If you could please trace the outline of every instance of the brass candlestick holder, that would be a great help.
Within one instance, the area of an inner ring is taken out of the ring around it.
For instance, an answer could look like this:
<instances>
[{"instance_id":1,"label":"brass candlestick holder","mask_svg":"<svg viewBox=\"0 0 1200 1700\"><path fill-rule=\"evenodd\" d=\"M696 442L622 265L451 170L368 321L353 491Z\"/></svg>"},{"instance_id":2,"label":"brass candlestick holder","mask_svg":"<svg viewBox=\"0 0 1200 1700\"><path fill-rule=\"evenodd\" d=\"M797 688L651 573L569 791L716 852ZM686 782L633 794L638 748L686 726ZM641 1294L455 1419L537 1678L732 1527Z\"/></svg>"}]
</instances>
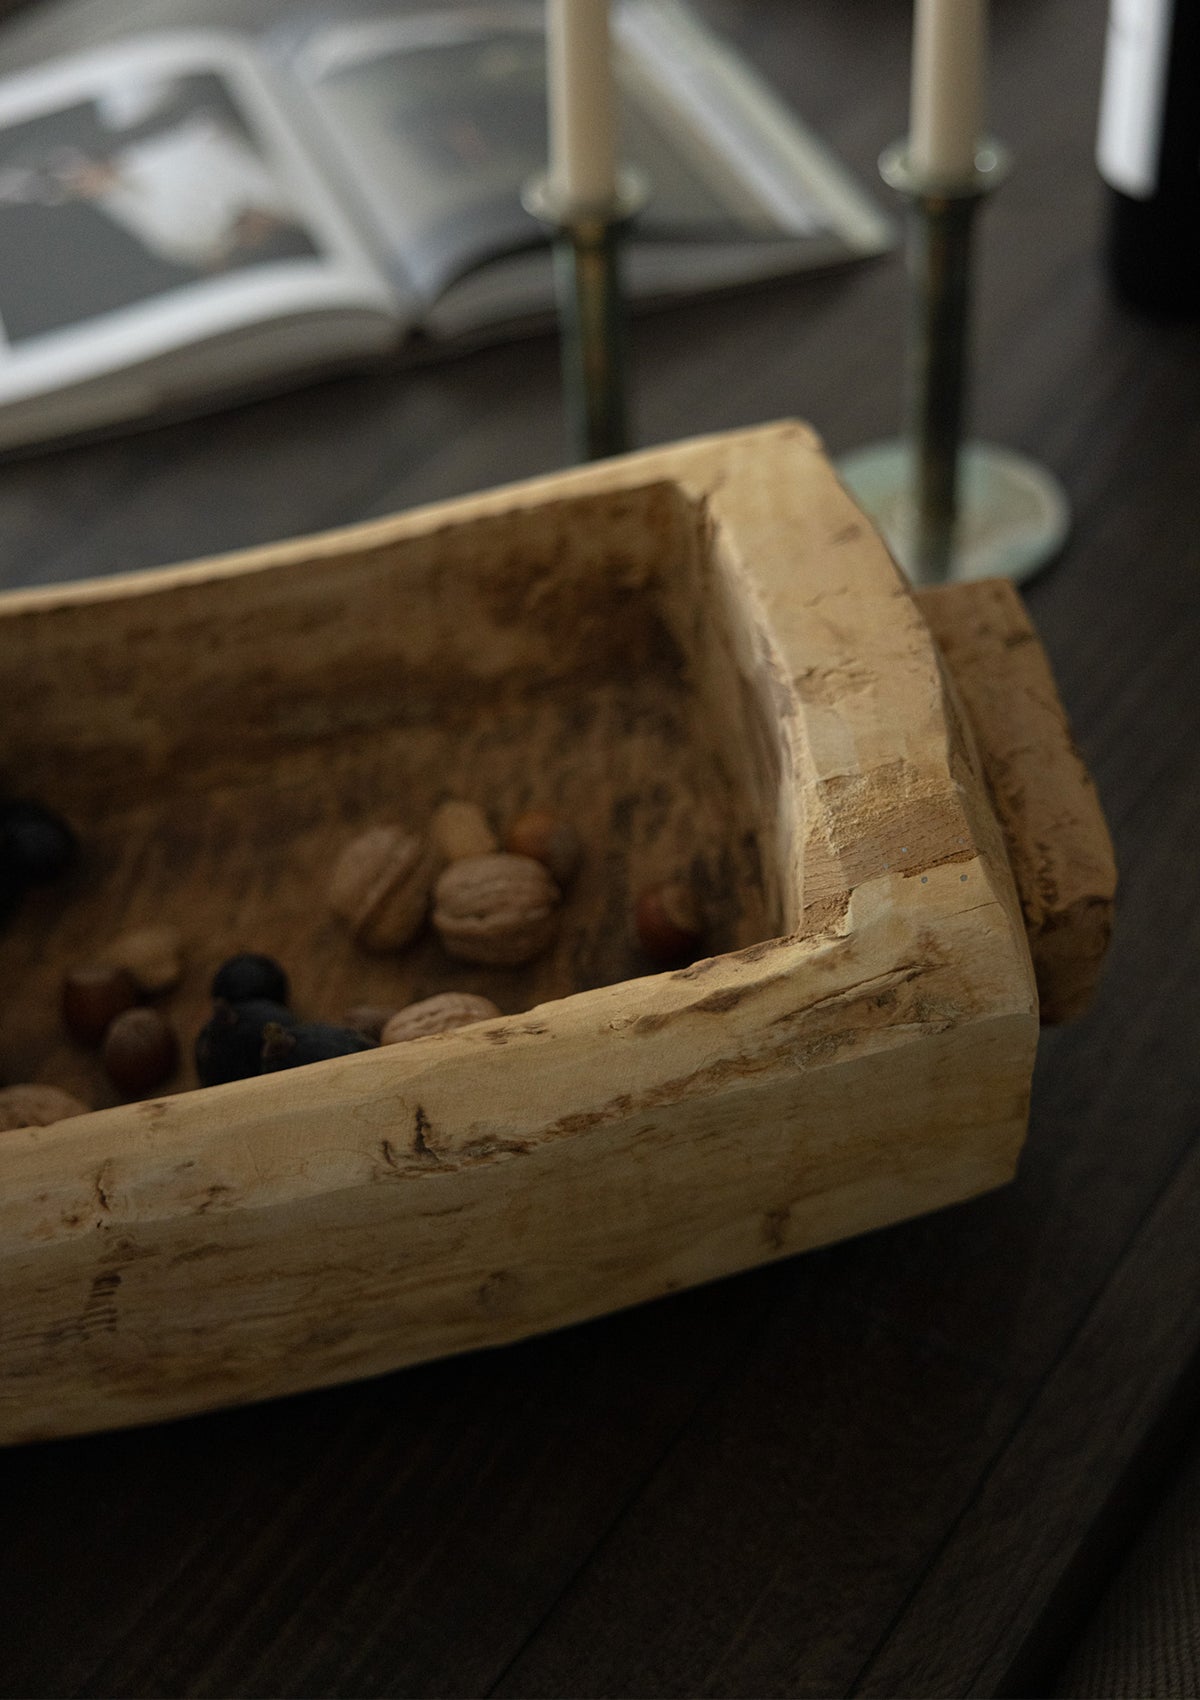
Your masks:
<instances>
[{"instance_id":1,"label":"brass candlestick holder","mask_svg":"<svg viewBox=\"0 0 1200 1700\"><path fill-rule=\"evenodd\" d=\"M1067 495L1049 472L1029 459L994 445L964 441L972 236L977 208L1007 175L1008 153L993 141L979 148L973 178L953 187L925 179L913 170L905 143L896 143L881 156L880 171L885 181L909 201L908 254L911 300L908 340L904 437L856 450L840 462L840 473L914 584L942 583L996 575L1024 581L1058 553L1070 527Z\"/></svg>"},{"instance_id":2,"label":"brass candlestick holder","mask_svg":"<svg viewBox=\"0 0 1200 1700\"><path fill-rule=\"evenodd\" d=\"M621 172L617 192L608 206L580 208L561 205L546 175L529 183L522 196L524 206L552 233L561 342L564 408L575 460L590 461L621 453L631 445L628 421L626 307L621 275L621 251L628 228L648 200L647 185L638 173Z\"/></svg>"}]
</instances>

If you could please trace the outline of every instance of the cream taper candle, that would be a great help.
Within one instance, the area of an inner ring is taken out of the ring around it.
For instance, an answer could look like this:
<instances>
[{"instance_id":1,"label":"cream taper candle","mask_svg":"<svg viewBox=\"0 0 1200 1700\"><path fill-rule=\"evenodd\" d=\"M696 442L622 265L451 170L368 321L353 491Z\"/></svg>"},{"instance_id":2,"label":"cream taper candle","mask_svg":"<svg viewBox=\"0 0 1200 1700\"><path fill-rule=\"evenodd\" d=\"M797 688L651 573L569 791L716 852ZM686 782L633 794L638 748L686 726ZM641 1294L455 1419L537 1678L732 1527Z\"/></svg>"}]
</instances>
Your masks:
<instances>
[{"instance_id":1,"label":"cream taper candle","mask_svg":"<svg viewBox=\"0 0 1200 1700\"><path fill-rule=\"evenodd\" d=\"M615 104L612 74L608 0L547 0L547 66L551 188L563 213L611 208L616 192Z\"/></svg>"},{"instance_id":2,"label":"cream taper candle","mask_svg":"<svg viewBox=\"0 0 1200 1700\"><path fill-rule=\"evenodd\" d=\"M952 186L971 179L982 126L987 17L987 0L915 0L909 163L916 177Z\"/></svg>"}]
</instances>

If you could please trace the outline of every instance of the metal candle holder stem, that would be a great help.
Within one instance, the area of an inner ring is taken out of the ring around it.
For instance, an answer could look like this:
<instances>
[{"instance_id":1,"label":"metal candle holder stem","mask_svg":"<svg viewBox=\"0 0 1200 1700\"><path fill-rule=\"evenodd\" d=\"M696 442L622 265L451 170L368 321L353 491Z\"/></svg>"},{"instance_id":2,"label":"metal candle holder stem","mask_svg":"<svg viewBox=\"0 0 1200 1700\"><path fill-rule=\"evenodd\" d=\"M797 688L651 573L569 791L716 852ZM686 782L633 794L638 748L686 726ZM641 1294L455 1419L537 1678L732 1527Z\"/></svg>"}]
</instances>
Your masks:
<instances>
[{"instance_id":1,"label":"metal candle holder stem","mask_svg":"<svg viewBox=\"0 0 1200 1700\"><path fill-rule=\"evenodd\" d=\"M1000 447L963 442L967 387L972 237L977 207L1007 176L1008 156L995 142L979 148L973 177L949 187L914 173L905 144L899 142L884 152L879 167L885 181L909 200L908 259L911 291L904 438L859 449L843 461L840 471L914 583L934 583L999 574L1022 580L1043 565L1060 549L1070 523L1066 498L1056 481L1041 467Z\"/></svg>"},{"instance_id":2,"label":"metal candle holder stem","mask_svg":"<svg viewBox=\"0 0 1200 1700\"><path fill-rule=\"evenodd\" d=\"M623 452L629 445L626 381L626 312L621 276L621 254L625 232L648 198L644 183L635 173L622 173L615 198L607 207L571 208L560 205L546 176L527 185L522 203L553 235L555 279L561 335L564 406L576 460L595 460Z\"/></svg>"},{"instance_id":3,"label":"metal candle holder stem","mask_svg":"<svg viewBox=\"0 0 1200 1700\"><path fill-rule=\"evenodd\" d=\"M913 451L913 491L921 577L941 581L949 577L958 511L959 456L966 402L971 246L976 212L982 200L1006 174L1007 162L993 153L984 166L977 160L975 179L954 192L923 187L913 176L907 155L895 150L880 163L886 181L910 197L909 252L911 290L905 432Z\"/></svg>"}]
</instances>

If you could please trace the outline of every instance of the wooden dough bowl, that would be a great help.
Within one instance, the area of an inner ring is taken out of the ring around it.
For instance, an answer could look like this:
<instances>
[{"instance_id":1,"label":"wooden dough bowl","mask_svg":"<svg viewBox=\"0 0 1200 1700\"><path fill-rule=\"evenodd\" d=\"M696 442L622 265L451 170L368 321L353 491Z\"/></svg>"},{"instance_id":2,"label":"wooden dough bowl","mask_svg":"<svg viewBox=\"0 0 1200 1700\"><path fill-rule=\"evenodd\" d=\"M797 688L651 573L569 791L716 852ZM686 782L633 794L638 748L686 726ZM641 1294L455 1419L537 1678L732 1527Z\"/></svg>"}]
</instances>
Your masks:
<instances>
[{"instance_id":1,"label":"wooden dough bowl","mask_svg":"<svg viewBox=\"0 0 1200 1700\"><path fill-rule=\"evenodd\" d=\"M2 1077L54 1083L101 1107L77 1119L0 1135L0 1438L19 1441L155 1420L347 1380L561 1326L964 1199L1012 1177L1024 1135L1040 1010L1069 1015L1086 1003L1107 941L1114 881L1109 840L1035 636L1007 584L912 594L804 426L785 423L656 450L363 526L189 566L0 598L1 765L7 791L48 801L76 825L85 848L76 873L31 895L0 937ZM190 1061L153 1101L118 1104L93 1054L66 1039L58 1018L60 977L126 928L168 920L185 932L190 968L164 1006L190 1052L216 964L236 949L269 950L290 968L299 1013L336 1022L351 1003L400 1003L449 988L487 993L506 1014L461 1031L216 1088L197 1089ZM360 952L325 903L330 863L355 830L385 819L422 825L446 795L478 800L501 824L526 805L549 804L571 817L586 849L554 949L523 970L452 964L433 936L391 959ZM677 972L655 972L632 943L629 908L640 886L681 873L695 882L709 918L708 956Z\"/></svg>"}]
</instances>

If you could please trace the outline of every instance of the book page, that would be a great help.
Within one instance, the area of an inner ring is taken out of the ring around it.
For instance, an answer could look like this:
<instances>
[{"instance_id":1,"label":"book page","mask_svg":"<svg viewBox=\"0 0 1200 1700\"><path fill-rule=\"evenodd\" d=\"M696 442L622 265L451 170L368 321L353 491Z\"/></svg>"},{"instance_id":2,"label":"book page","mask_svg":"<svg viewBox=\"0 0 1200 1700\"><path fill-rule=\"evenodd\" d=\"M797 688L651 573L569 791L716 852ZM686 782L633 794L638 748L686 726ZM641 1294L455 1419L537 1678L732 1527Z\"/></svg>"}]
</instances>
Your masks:
<instances>
[{"instance_id":1,"label":"book page","mask_svg":"<svg viewBox=\"0 0 1200 1700\"><path fill-rule=\"evenodd\" d=\"M175 32L103 48L14 76L0 83L0 402L9 403L86 382L258 323L329 313L360 321L345 333L350 344L394 340L395 296L311 163L249 47L234 37L208 32ZM256 351L243 345L238 360L254 372Z\"/></svg>"},{"instance_id":2,"label":"book page","mask_svg":"<svg viewBox=\"0 0 1200 1700\"><path fill-rule=\"evenodd\" d=\"M293 47L288 67L310 94L329 155L361 197L390 263L407 269L431 300L496 258L545 244L545 231L521 206L521 189L547 168L544 7L526 0L406 9L403 15L331 22L314 28ZM880 250L892 240L888 224L808 134L762 92L705 30L669 0L629 0L614 9L614 67L620 102L622 158L650 181L651 199L634 232L633 244L694 243L690 265L703 288L702 243L740 244L754 276L762 267L748 252L755 243L789 244L792 269L802 266L804 244L811 244L812 263ZM482 305L486 287L482 279L473 294Z\"/></svg>"},{"instance_id":3,"label":"book page","mask_svg":"<svg viewBox=\"0 0 1200 1700\"><path fill-rule=\"evenodd\" d=\"M540 243L541 229L520 205L519 185L545 162L544 68L539 9L520 5L464 6L405 17L365 18L318 28L288 67L309 92L328 152L361 197L389 264L407 271L430 301L450 279L493 255Z\"/></svg>"}]
</instances>

